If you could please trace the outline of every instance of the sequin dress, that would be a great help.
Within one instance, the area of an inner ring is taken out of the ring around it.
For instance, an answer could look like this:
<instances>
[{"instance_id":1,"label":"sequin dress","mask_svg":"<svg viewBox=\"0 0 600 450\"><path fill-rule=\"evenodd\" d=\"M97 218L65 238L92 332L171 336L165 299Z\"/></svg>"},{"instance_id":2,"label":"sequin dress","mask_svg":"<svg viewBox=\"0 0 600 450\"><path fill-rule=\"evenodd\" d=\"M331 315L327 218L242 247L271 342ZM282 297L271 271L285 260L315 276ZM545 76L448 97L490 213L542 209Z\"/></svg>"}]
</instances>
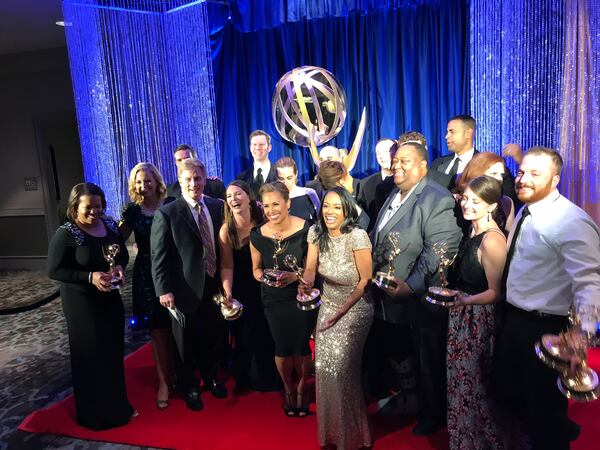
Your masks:
<instances>
[{"instance_id":1,"label":"sequin dress","mask_svg":"<svg viewBox=\"0 0 600 450\"><path fill-rule=\"evenodd\" d=\"M324 331L316 333L316 384L317 414L320 446L336 445L338 450L356 450L362 447L371 445L371 438L366 411L366 406L361 384L361 365L363 348L373 319L373 306L363 297L343 316L331 327ZM353 251L372 247L367 234L363 229L356 228L350 232L331 239L329 249L319 255L318 273L323 278L322 305L319 310L317 329L321 328L325 320L341 307L358 284L359 278ZM308 242L315 243L316 234L314 225L309 231Z\"/></svg>"},{"instance_id":2,"label":"sequin dress","mask_svg":"<svg viewBox=\"0 0 600 450\"><path fill-rule=\"evenodd\" d=\"M495 326L495 304L469 306L450 308L447 341L447 382L448 404L447 421L450 449L462 450L503 449L490 397L489 386L492 354ZM465 236L461 243L456 261L449 275L452 286L472 295L488 290L488 285L485 272L477 256L477 251L486 232L472 237Z\"/></svg>"}]
</instances>

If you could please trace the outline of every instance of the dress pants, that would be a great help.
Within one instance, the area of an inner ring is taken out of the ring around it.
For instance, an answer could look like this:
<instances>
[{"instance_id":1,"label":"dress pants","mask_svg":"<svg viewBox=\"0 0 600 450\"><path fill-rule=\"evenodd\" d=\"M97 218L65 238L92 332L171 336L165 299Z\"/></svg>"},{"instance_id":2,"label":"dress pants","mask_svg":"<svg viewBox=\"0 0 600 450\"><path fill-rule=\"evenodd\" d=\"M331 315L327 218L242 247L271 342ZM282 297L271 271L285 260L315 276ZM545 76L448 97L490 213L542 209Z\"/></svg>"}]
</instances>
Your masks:
<instances>
[{"instance_id":1,"label":"dress pants","mask_svg":"<svg viewBox=\"0 0 600 450\"><path fill-rule=\"evenodd\" d=\"M492 368L492 387L497 402L507 417L514 417L521 421L534 450L562 450L570 448L569 442L577 437L579 429L567 416L568 401L560 392L557 387L558 372L550 368L540 361L533 347L543 334L557 334L567 328L568 321L565 316L543 315L525 311L506 303L504 309L504 315L498 328Z\"/></svg>"},{"instance_id":2,"label":"dress pants","mask_svg":"<svg viewBox=\"0 0 600 450\"><path fill-rule=\"evenodd\" d=\"M220 307L212 301L212 297L217 291L217 281L207 275L205 281L204 295L198 310L192 313L185 313L185 327L183 331L183 358L178 358L177 367L178 384L182 389L187 390L198 386L198 381L193 374L197 368L200 372L201 376L204 380L210 380L216 377L224 351L225 335L227 328L227 323L223 318L220 312Z\"/></svg>"}]
</instances>

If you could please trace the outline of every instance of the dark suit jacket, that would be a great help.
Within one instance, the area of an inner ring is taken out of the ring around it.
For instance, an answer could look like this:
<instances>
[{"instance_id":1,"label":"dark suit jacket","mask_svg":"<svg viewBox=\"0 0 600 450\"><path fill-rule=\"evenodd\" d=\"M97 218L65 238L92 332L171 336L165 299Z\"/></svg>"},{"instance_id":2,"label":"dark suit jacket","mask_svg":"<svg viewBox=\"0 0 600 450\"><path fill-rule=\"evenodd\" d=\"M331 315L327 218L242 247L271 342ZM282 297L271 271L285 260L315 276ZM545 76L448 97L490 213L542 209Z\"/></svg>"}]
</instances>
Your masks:
<instances>
[{"instance_id":1,"label":"dark suit jacket","mask_svg":"<svg viewBox=\"0 0 600 450\"><path fill-rule=\"evenodd\" d=\"M225 200L226 190L223 181L219 179L207 179L206 185L204 189L204 194L214 198ZM175 198L181 197L181 187L179 181L177 181L167 186L167 196Z\"/></svg>"},{"instance_id":2,"label":"dark suit jacket","mask_svg":"<svg viewBox=\"0 0 600 450\"><path fill-rule=\"evenodd\" d=\"M250 187L254 193L257 200L260 200L259 195L260 186L254 183L254 168L252 165L251 167L239 173L236 179L244 181L250 185ZM277 180L277 173L274 164L271 164L270 170L265 180L265 183L270 183ZM264 173L263 176L264 179Z\"/></svg>"},{"instance_id":3,"label":"dark suit jacket","mask_svg":"<svg viewBox=\"0 0 600 450\"><path fill-rule=\"evenodd\" d=\"M161 207L155 214L151 231L152 276L157 297L170 292L174 294L176 306L184 313L196 312L204 296L205 277L206 273L204 247L200 232L188 205L182 196L178 199ZM217 257L217 279L219 272L218 233L223 220L223 201L209 197L203 197L211 216L214 233L215 249Z\"/></svg>"},{"instance_id":4,"label":"dark suit jacket","mask_svg":"<svg viewBox=\"0 0 600 450\"><path fill-rule=\"evenodd\" d=\"M444 241L448 243L448 251L451 255L457 251L462 236L455 214L455 201L449 191L425 176L407 200L378 233L379 224L398 189L392 190L381 210L371 233L373 248L373 271L388 271L388 256L392 247L386 236L393 230L400 233L400 248L404 251L394 259L394 276L404 281L413 289L416 298L407 298L393 299L377 287L373 288L376 316L393 323L404 323L427 319L427 314L435 311L435 305L431 305L423 300L428 288L439 283L438 270L440 258L433 253L433 245L437 242Z\"/></svg>"},{"instance_id":5,"label":"dark suit jacket","mask_svg":"<svg viewBox=\"0 0 600 450\"><path fill-rule=\"evenodd\" d=\"M323 188L319 180L317 179L307 181L304 187L311 188L317 193L318 197L322 200L323 194Z\"/></svg>"},{"instance_id":6,"label":"dark suit jacket","mask_svg":"<svg viewBox=\"0 0 600 450\"><path fill-rule=\"evenodd\" d=\"M377 186L384 181L380 171L358 181L360 185L357 201L363 210L365 210L369 217L372 225L375 221L378 214L378 205L382 205L386 198L378 202L376 197L377 193ZM385 178L387 179L391 178L393 184L393 176Z\"/></svg>"}]
</instances>

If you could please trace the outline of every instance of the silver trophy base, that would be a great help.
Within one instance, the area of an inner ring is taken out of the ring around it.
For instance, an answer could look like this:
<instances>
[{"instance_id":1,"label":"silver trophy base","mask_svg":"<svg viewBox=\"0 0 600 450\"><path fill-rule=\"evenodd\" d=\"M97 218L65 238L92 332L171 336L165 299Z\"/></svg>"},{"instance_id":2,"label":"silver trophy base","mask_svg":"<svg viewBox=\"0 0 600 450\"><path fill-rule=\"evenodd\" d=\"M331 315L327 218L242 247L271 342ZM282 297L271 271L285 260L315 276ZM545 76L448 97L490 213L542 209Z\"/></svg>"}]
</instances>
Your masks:
<instances>
[{"instance_id":1,"label":"silver trophy base","mask_svg":"<svg viewBox=\"0 0 600 450\"><path fill-rule=\"evenodd\" d=\"M389 275L388 273L384 272L377 272L376 276L372 279L373 283L381 289L385 290L386 289L395 289L398 287L398 283L394 279L393 275Z\"/></svg>"},{"instance_id":2,"label":"silver trophy base","mask_svg":"<svg viewBox=\"0 0 600 450\"><path fill-rule=\"evenodd\" d=\"M298 310L299 309L303 311L308 311L313 310L317 308L321 305L321 301L320 292L318 289L313 289L307 294L300 294L296 297Z\"/></svg>"},{"instance_id":3,"label":"silver trophy base","mask_svg":"<svg viewBox=\"0 0 600 450\"><path fill-rule=\"evenodd\" d=\"M430 303L440 306L448 307L453 306L456 296L456 292L450 289L443 287L434 286L428 289L428 294L425 299Z\"/></svg>"}]
</instances>

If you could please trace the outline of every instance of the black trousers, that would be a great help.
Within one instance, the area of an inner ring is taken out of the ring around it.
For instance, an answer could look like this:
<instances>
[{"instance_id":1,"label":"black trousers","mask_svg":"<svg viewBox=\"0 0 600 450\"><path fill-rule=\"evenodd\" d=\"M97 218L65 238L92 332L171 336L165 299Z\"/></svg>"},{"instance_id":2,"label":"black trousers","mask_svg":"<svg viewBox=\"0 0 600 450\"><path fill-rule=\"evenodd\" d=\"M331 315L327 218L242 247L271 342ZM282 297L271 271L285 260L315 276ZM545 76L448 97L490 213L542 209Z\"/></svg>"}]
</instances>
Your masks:
<instances>
[{"instance_id":1,"label":"black trousers","mask_svg":"<svg viewBox=\"0 0 600 450\"><path fill-rule=\"evenodd\" d=\"M557 334L567 328L567 318L562 316L542 316L522 310L507 303L502 305L504 310L497 333L492 370L492 386L496 401L506 415L521 421L525 427L534 450L561 450L570 448L569 442L577 437L579 429L567 416L568 401L560 392L557 387L558 372L548 367L539 360L534 349L535 344L543 334Z\"/></svg>"},{"instance_id":2,"label":"black trousers","mask_svg":"<svg viewBox=\"0 0 600 450\"><path fill-rule=\"evenodd\" d=\"M220 307L212 301L212 297L217 291L217 283L213 278L206 277L203 299L198 310L192 313L185 313L185 327L182 331L182 342L183 356L178 358L177 367L178 384L182 389L188 390L199 385L194 373L197 368L200 372L201 377L205 380L210 380L217 377L217 372L224 353L226 326L227 322L223 318L220 312Z\"/></svg>"}]
</instances>

